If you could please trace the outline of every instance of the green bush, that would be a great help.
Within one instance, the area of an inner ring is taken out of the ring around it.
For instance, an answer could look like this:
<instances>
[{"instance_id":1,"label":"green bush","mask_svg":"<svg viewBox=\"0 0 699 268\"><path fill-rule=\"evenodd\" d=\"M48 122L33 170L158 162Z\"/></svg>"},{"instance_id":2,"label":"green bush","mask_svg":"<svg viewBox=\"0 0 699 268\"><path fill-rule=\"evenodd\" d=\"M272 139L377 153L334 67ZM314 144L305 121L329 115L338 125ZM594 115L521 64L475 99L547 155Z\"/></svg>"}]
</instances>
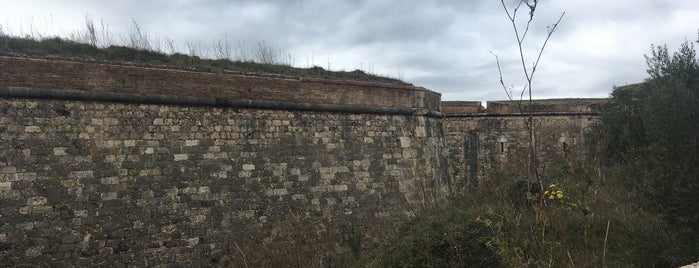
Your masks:
<instances>
[{"instance_id":1,"label":"green bush","mask_svg":"<svg viewBox=\"0 0 699 268\"><path fill-rule=\"evenodd\" d=\"M685 41L679 50L671 56L665 46L653 47L651 56L646 56L649 78L642 84L631 87L616 88L612 95L612 102L603 116L602 125L606 155L611 161L611 167L615 172L611 178L625 185L631 198L647 211L655 213L663 222L661 223L671 239L652 239L652 244L647 248L657 248L657 251L649 252L665 265L675 266L697 261L699 257L699 183L699 141L696 136L699 131L699 61L692 45Z\"/></svg>"},{"instance_id":2,"label":"green bush","mask_svg":"<svg viewBox=\"0 0 699 268\"><path fill-rule=\"evenodd\" d=\"M488 220L476 217L461 207L446 208L442 207L426 211L401 229L397 238L388 245L385 252L379 256L379 265L385 267L498 267L503 266L497 252L493 229L487 225L493 223Z\"/></svg>"}]
</instances>

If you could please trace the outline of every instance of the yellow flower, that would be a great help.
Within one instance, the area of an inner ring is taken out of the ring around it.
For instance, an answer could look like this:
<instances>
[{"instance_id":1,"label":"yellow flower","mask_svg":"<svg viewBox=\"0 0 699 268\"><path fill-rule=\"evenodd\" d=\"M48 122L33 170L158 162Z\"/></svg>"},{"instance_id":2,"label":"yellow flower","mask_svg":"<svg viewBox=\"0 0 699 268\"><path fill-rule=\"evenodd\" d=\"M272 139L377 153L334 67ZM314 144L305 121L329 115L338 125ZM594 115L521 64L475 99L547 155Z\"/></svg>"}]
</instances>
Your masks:
<instances>
[{"instance_id":1,"label":"yellow flower","mask_svg":"<svg viewBox=\"0 0 699 268\"><path fill-rule=\"evenodd\" d=\"M556 184L550 184L549 188L550 187L551 188L555 188L556 186Z\"/></svg>"},{"instance_id":2,"label":"yellow flower","mask_svg":"<svg viewBox=\"0 0 699 268\"><path fill-rule=\"evenodd\" d=\"M557 193L557 198L561 199L562 197L563 199L563 194L560 192Z\"/></svg>"},{"instance_id":3,"label":"yellow flower","mask_svg":"<svg viewBox=\"0 0 699 268\"><path fill-rule=\"evenodd\" d=\"M550 195L547 197L551 200L552 200L556 197L554 195Z\"/></svg>"}]
</instances>

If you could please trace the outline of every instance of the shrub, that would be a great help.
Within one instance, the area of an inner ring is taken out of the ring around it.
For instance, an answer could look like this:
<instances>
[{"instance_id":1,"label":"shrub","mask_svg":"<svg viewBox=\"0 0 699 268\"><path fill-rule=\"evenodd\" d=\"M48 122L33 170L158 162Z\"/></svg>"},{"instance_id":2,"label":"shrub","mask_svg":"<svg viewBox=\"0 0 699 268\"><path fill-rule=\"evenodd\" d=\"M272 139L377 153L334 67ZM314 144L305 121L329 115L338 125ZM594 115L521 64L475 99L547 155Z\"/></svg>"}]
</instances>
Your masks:
<instances>
[{"instance_id":1,"label":"shrub","mask_svg":"<svg viewBox=\"0 0 699 268\"><path fill-rule=\"evenodd\" d=\"M503 266L497 252L493 229L488 226L489 221L477 217L460 207L440 207L424 212L399 231L398 237L388 245L385 252L379 256L379 265L386 267L498 267Z\"/></svg>"},{"instance_id":2,"label":"shrub","mask_svg":"<svg viewBox=\"0 0 699 268\"><path fill-rule=\"evenodd\" d=\"M670 265L682 265L696 260L699 247L699 205L699 184L697 180L699 173L699 145L696 134L699 130L699 61L692 45L685 41L680 50L671 56L665 46L653 47L651 56L646 56L649 77L643 84L632 87L621 87L614 90L610 106L603 116L602 127L606 141L606 153L609 159L614 160L611 168L616 171L612 178L626 186L632 198L646 210L657 214L673 239L672 243L654 245L659 250L652 253ZM655 243L666 242L655 238Z\"/></svg>"}]
</instances>

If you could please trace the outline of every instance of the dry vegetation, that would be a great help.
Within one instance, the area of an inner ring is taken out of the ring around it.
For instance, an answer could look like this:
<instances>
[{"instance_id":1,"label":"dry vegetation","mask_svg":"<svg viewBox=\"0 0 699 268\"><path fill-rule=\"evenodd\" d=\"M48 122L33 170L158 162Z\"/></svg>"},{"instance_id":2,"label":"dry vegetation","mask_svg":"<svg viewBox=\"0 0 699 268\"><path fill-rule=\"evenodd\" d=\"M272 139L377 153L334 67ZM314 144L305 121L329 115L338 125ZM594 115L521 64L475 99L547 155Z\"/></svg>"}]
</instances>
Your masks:
<instances>
[{"instance_id":1,"label":"dry vegetation","mask_svg":"<svg viewBox=\"0 0 699 268\"><path fill-rule=\"evenodd\" d=\"M647 57L649 78L641 86L615 88L610 104L603 113L601 122L586 138L591 146L569 152L567 156L540 167L539 174L544 186L543 210L539 213L539 187L527 186L535 178L527 177L528 164L522 163L519 168L495 171L489 178L431 210L423 212L414 221L428 224L408 224L408 231L387 247L399 247L403 251L382 263L406 267L448 266L469 267L677 267L699 261L699 180L699 144L696 134L699 129L699 61L692 45L685 42L679 51L671 55L665 47L652 47L652 54ZM471 250L466 253L440 254L466 245L466 241L481 241L490 251ZM467 232L433 232L449 226L470 226ZM480 265L468 261L473 259L498 261ZM471 216L452 221L454 213ZM418 259L407 258L408 254L427 257ZM472 233L484 226L491 231ZM469 240L459 239L466 234ZM436 234L422 239L425 234Z\"/></svg>"},{"instance_id":2,"label":"dry vegetation","mask_svg":"<svg viewBox=\"0 0 699 268\"><path fill-rule=\"evenodd\" d=\"M240 41L235 46L228 39L227 35L222 39L215 40L211 45L187 41L182 52L172 39L159 39L155 38L133 21L126 34L122 36L110 32L106 23L101 20L98 24L90 17L86 15L84 28L73 32L67 36L55 36L39 33L33 26L28 33L11 34L0 25L0 55L43 57L79 60L105 61L128 64L136 64L168 68L181 68L200 71L232 73L254 75L268 75L286 77L309 77L410 85L400 80L371 74L360 70L349 71L330 71L317 66L306 68L292 67L293 59L290 54L263 41L255 42L255 46L249 47Z\"/></svg>"}]
</instances>

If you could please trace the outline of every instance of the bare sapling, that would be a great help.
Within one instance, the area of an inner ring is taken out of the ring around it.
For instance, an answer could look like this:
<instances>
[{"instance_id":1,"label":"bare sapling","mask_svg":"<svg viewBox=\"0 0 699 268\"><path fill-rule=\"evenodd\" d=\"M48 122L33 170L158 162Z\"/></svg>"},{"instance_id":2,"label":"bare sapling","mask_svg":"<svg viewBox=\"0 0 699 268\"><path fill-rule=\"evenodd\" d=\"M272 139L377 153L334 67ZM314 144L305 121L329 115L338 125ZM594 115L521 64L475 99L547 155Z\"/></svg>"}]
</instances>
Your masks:
<instances>
[{"instance_id":1,"label":"bare sapling","mask_svg":"<svg viewBox=\"0 0 699 268\"><path fill-rule=\"evenodd\" d=\"M541 222L544 203L544 189L542 179L539 173L536 138L536 131L533 118L534 112L532 100L532 83L544 51L550 38L557 29L565 14L563 11L560 16L553 24L547 27L547 32L545 40L539 48L535 60L528 66L524 43L531 26L538 3L538 0L520 0L513 9L508 8L504 0L501 0L502 7L511 23L514 33L520 58L521 66L526 82L521 91L518 103L520 113L529 115L526 118L526 126L528 133L529 142L528 157L528 177L535 177L538 190L538 200L537 219ZM505 85L498 56L494 54L497 64L499 75L499 81L508 97L510 101L514 101L512 92L512 88ZM527 8L529 11L529 16L522 31L521 25L518 25L517 16L521 8ZM528 96L528 105L523 108L523 98L526 93Z\"/></svg>"}]
</instances>

